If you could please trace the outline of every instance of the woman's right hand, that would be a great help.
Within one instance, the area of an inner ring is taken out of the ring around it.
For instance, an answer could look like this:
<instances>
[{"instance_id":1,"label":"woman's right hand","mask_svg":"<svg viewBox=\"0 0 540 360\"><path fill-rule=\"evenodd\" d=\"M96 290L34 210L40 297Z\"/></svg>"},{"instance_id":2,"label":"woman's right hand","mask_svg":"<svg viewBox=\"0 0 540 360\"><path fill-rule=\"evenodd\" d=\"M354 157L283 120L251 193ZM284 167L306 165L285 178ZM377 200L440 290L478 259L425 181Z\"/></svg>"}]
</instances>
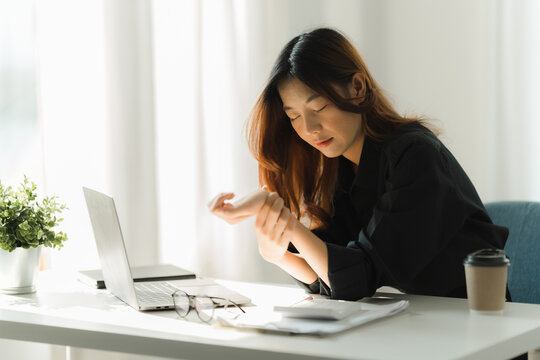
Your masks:
<instances>
[{"instance_id":1,"label":"woman's right hand","mask_svg":"<svg viewBox=\"0 0 540 360\"><path fill-rule=\"evenodd\" d=\"M210 212L226 221L230 224L234 224L257 214L267 199L269 192L263 189L258 189L234 202L231 202L235 195L234 193L221 193L214 197L208 204Z\"/></svg>"},{"instance_id":2,"label":"woman's right hand","mask_svg":"<svg viewBox=\"0 0 540 360\"><path fill-rule=\"evenodd\" d=\"M265 202L258 213L255 224L255 229L259 247L259 251L261 255L266 261L277 264L282 260L292 239L292 235L297 223L296 217L289 209L285 207L283 199L279 197L277 193L274 192L269 194Z\"/></svg>"}]
</instances>

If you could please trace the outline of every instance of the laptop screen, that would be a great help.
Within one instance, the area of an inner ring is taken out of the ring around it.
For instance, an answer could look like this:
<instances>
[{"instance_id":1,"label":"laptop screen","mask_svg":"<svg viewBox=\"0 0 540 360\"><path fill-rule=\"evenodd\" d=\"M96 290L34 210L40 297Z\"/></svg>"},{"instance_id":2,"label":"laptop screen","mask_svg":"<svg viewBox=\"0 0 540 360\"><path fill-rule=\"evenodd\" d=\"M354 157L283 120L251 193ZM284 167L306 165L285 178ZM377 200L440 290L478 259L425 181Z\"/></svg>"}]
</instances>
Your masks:
<instances>
[{"instance_id":1,"label":"laptop screen","mask_svg":"<svg viewBox=\"0 0 540 360\"><path fill-rule=\"evenodd\" d=\"M83 190L86 201L101 264L103 276L104 280L109 291L133 307L139 308L137 300L131 272L120 225L113 198L99 192L83 187Z\"/></svg>"}]
</instances>

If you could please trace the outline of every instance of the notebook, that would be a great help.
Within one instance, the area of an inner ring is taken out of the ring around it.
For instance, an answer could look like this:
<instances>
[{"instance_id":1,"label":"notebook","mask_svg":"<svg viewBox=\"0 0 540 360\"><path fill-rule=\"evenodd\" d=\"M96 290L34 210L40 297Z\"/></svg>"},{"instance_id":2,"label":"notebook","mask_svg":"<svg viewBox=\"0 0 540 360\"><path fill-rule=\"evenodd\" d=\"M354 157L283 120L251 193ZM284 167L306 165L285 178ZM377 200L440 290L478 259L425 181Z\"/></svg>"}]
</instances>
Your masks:
<instances>
[{"instance_id":1,"label":"notebook","mask_svg":"<svg viewBox=\"0 0 540 360\"><path fill-rule=\"evenodd\" d=\"M177 290L182 290L191 295L203 295L228 299L240 305L251 303L250 299L209 279L200 278L180 280L135 282L130 266L115 205L113 198L94 190L83 187L84 194L93 230L102 269L102 273L107 289L118 298L134 308L140 311L174 309L174 304L172 298L172 293Z\"/></svg>"},{"instance_id":2,"label":"notebook","mask_svg":"<svg viewBox=\"0 0 540 360\"><path fill-rule=\"evenodd\" d=\"M139 266L131 267L132 274L134 282L155 281L178 280L196 278L196 275L191 271L169 264L156 264L158 265L144 266ZM93 269L91 270L82 270L78 272L78 280L90 286L100 289L106 288L101 269Z\"/></svg>"}]
</instances>

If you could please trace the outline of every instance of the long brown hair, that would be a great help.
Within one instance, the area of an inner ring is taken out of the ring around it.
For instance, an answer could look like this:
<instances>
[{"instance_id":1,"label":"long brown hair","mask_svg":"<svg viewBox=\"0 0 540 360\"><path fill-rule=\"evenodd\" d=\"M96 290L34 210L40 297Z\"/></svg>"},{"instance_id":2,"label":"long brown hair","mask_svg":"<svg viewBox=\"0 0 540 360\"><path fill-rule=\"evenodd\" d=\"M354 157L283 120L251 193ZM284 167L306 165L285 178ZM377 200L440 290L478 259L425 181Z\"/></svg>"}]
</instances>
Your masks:
<instances>
[{"instance_id":1,"label":"long brown hair","mask_svg":"<svg viewBox=\"0 0 540 360\"><path fill-rule=\"evenodd\" d=\"M256 102L249 119L247 129L248 144L259 165L259 181L261 185L267 185L271 191L276 191L284 200L286 206L296 213L298 218L308 216L314 224L325 226L329 224L332 212L333 195L338 169L338 158L327 158L321 152L305 142L296 133L283 109L283 104L278 91L278 86L281 82L294 78L298 79L318 94L330 100L341 110L363 114L362 130L366 136L381 142L400 125L420 119L399 116L372 77L360 55L351 43L340 33L332 29L322 28L300 35L289 41L277 58L266 86ZM356 73L360 73L364 81L364 95L360 101L353 101L342 96L335 88L342 89L347 87Z\"/></svg>"}]
</instances>

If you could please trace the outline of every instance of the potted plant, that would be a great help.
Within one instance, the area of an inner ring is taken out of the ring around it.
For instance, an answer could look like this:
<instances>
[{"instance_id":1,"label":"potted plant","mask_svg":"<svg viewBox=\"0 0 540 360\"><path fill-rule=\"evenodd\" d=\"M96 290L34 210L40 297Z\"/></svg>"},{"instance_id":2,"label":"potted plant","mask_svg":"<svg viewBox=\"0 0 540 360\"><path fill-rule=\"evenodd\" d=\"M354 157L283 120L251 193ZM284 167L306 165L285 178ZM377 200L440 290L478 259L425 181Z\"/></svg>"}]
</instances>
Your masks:
<instances>
[{"instance_id":1,"label":"potted plant","mask_svg":"<svg viewBox=\"0 0 540 360\"><path fill-rule=\"evenodd\" d=\"M26 176L16 191L10 186L4 186L0 181L0 293L16 294L35 292L35 282L38 272L42 246L61 248L68 235L62 232L56 232L52 229L64 219L55 217L67 207L57 202L57 197L45 197L40 203L37 199L36 190L36 184L31 182Z\"/></svg>"}]
</instances>

